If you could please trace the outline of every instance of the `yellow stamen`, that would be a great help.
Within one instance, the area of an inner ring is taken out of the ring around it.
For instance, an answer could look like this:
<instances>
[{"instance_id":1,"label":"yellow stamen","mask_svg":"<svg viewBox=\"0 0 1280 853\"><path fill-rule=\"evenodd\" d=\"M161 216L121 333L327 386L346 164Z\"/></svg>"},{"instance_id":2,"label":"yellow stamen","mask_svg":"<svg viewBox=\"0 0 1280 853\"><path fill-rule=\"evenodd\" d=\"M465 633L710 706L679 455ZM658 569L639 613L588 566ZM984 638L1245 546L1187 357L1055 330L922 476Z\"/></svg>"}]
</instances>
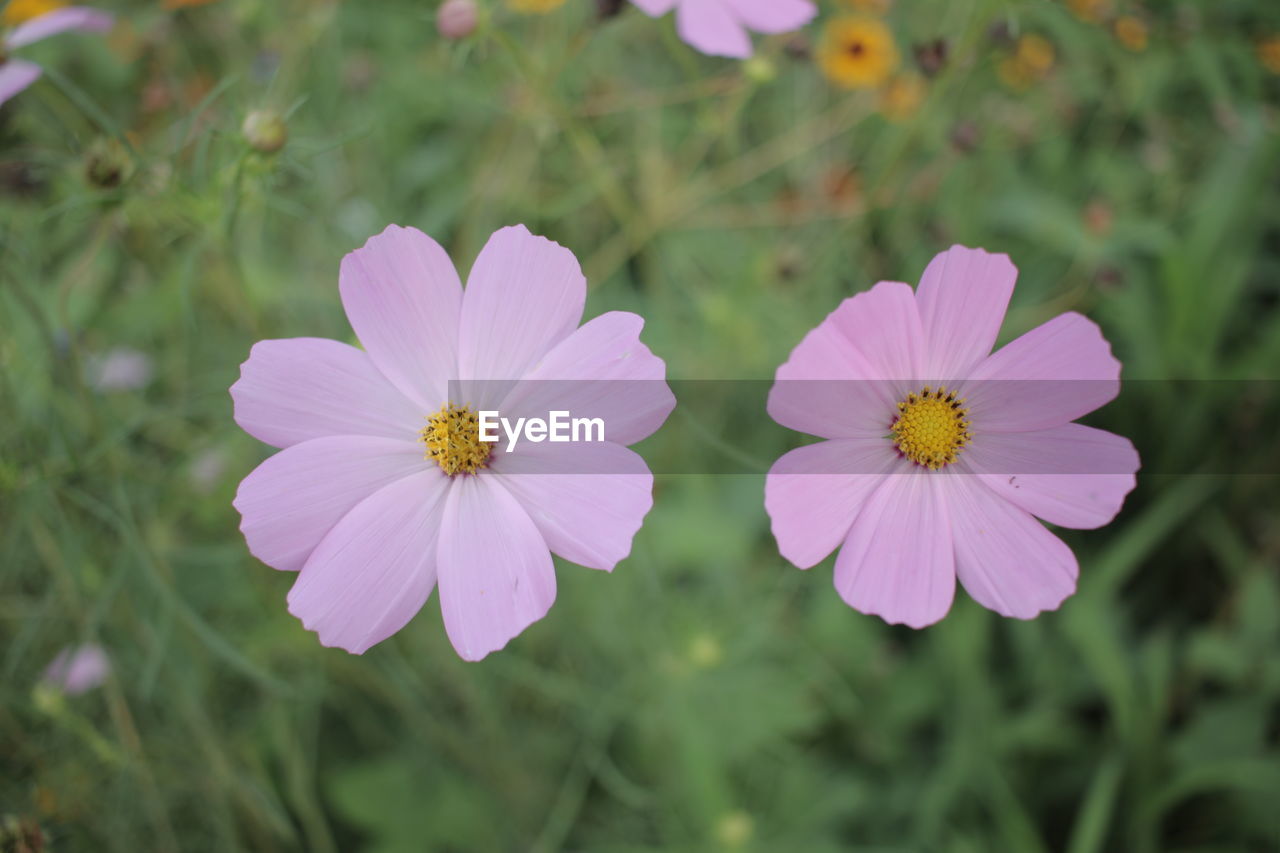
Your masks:
<instances>
[{"instance_id":1,"label":"yellow stamen","mask_svg":"<svg viewBox=\"0 0 1280 853\"><path fill-rule=\"evenodd\" d=\"M935 470L954 462L971 439L964 401L942 386L935 389L925 386L920 393L909 393L904 401L898 403L898 414L891 427L890 436L900 452L916 464Z\"/></svg>"},{"instance_id":2,"label":"yellow stamen","mask_svg":"<svg viewBox=\"0 0 1280 853\"><path fill-rule=\"evenodd\" d=\"M428 418L428 425L420 432L420 439L426 447L424 458L435 461L447 475L454 476L461 473L474 474L480 469L487 467L493 444L480 441L478 416L470 407L447 404L436 414Z\"/></svg>"}]
</instances>

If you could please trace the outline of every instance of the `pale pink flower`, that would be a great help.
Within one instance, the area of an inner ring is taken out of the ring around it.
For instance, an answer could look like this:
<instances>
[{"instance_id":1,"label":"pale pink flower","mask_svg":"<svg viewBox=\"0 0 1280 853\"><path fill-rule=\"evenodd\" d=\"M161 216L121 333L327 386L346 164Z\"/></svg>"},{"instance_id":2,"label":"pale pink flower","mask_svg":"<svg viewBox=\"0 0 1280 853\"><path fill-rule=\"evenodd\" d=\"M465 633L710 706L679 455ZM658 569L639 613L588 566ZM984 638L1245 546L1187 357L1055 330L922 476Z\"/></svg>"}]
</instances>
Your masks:
<instances>
[{"instance_id":1,"label":"pale pink flower","mask_svg":"<svg viewBox=\"0 0 1280 853\"><path fill-rule=\"evenodd\" d=\"M801 568L812 567L841 545L833 573L837 590L850 607L918 628L941 619L951 606L957 576L974 600L1004 615L1024 619L1054 608L1075 591L1078 567L1070 548L1035 519L1070 528L1096 528L1111 521L1134 485L1139 456L1126 438L1071 422L1110 401L1118 394L1120 367L1096 324L1076 313L1062 314L991 353L1015 283L1016 270L1007 256L956 246L932 260L915 292L904 283L886 282L847 300L804 338L777 372L767 409L779 424L829 440L795 449L777 460L766 480L765 499L781 554Z\"/></svg>"},{"instance_id":2,"label":"pale pink flower","mask_svg":"<svg viewBox=\"0 0 1280 853\"><path fill-rule=\"evenodd\" d=\"M42 683L68 695L77 695L97 687L104 683L111 671L110 662L104 650L96 644L87 644L77 647L70 647L61 651L47 667L42 677Z\"/></svg>"},{"instance_id":3,"label":"pale pink flower","mask_svg":"<svg viewBox=\"0 0 1280 853\"><path fill-rule=\"evenodd\" d=\"M203 450L194 457L189 468L189 477L194 490L199 494L206 495L211 493L221 482L226 472L228 464L228 454L223 447L214 447Z\"/></svg>"},{"instance_id":4,"label":"pale pink flower","mask_svg":"<svg viewBox=\"0 0 1280 853\"><path fill-rule=\"evenodd\" d=\"M476 661L505 644L547 613L557 593L550 551L586 567L610 570L629 553L633 537L652 504L652 477L643 459L626 447L656 431L674 406L662 363L638 339L644 321L634 314L611 311L580 326L587 286L573 253L517 225L493 234L471 270L465 291L444 249L418 230L392 226L343 259L339 282L344 309L364 349L313 337L256 343L232 392L239 426L261 440L282 449L243 480L235 500L249 549L274 569L301 572L288 596L289 610L325 644L360 653L396 632L420 610L437 584L446 632L461 657ZM510 453L503 444L481 446L470 418L482 409L545 417L551 408L605 420L604 443L522 443ZM454 449L432 459L446 441Z\"/></svg>"},{"instance_id":5,"label":"pale pink flower","mask_svg":"<svg viewBox=\"0 0 1280 853\"><path fill-rule=\"evenodd\" d=\"M14 58L9 55L11 51L69 30L104 32L111 28L114 19L111 15L90 8L73 6L56 9L19 25L0 40L0 105L32 84L42 73L40 67L34 63Z\"/></svg>"},{"instance_id":6,"label":"pale pink flower","mask_svg":"<svg viewBox=\"0 0 1280 853\"><path fill-rule=\"evenodd\" d=\"M748 30L766 34L786 33L801 28L816 16L817 8L811 0L631 0L635 5L651 17L662 16L675 9L677 30L681 39L704 54L743 59L752 56L752 45Z\"/></svg>"},{"instance_id":7,"label":"pale pink flower","mask_svg":"<svg viewBox=\"0 0 1280 853\"><path fill-rule=\"evenodd\" d=\"M127 347L115 347L101 354L93 356L88 360L87 371L89 384L98 392L130 391L143 389L152 381L155 370L154 361L146 353Z\"/></svg>"}]
</instances>

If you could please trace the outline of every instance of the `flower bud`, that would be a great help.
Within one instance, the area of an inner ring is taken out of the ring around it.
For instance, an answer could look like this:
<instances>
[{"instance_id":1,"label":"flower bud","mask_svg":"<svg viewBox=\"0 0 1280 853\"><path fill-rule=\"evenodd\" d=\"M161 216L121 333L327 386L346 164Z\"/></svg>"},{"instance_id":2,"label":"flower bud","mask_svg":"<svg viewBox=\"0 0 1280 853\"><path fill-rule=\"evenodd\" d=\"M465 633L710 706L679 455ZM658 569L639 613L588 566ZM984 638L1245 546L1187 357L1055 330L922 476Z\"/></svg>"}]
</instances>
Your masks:
<instances>
[{"instance_id":1,"label":"flower bud","mask_svg":"<svg viewBox=\"0 0 1280 853\"><path fill-rule=\"evenodd\" d=\"M458 40L469 36L476 28L478 16L475 0L447 0L438 9L436 19L437 30L442 37L452 40Z\"/></svg>"},{"instance_id":2,"label":"flower bud","mask_svg":"<svg viewBox=\"0 0 1280 853\"><path fill-rule=\"evenodd\" d=\"M598 18L602 20L608 19L620 14L624 5L624 0L596 0L597 14Z\"/></svg>"},{"instance_id":3,"label":"flower bud","mask_svg":"<svg viewBox=\"0 0 1280 853\"><path fill-rule=\"evenodd\" d=\"M288 128L283 118L273 110L254 110L247 115L241 127L244 138L255 151L266 154L272 154L283 148L288 138Z\"/></svg>"},{"instance_id":4,"label":"flower bud","mask_svg":"<svg viewBox=\"0 0 1280 853\"><path fill-rule=\"evenodd\" d=\"M777 69L773 61L763 56L756 55L744 61L743 70L746 77L757 84L767 84L777 77Z\"/></svg>"},{"instance_id":5,"label":"flower bud","mask_svg":"<svg viewBox=\"0 0 1280 853\"><path fill-rule=\"evenodd\" d=\"M127 182L134 172L134 165L132 157L124 145L118 139L105 137L97 140L90 146L84 160L85 178L91 186L102 189L114 189Z\"/></svg>"}]
</instances>

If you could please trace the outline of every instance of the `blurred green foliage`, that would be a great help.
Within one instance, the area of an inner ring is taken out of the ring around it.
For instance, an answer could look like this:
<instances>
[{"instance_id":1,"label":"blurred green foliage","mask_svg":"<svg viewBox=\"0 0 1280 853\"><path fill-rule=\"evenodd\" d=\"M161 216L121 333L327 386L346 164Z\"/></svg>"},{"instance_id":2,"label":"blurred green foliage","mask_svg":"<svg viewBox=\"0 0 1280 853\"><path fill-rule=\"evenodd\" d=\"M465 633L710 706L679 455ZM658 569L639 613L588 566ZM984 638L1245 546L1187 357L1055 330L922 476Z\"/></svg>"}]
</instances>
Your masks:
<instances>
[{"instance_id":1,"label":"blurred green foliage","mask_svg":"<svg viewBox=\"0 0 1280 853\"><path fill-rule=\"evenodd\" d=\"M1079 594L1029 624L1001 619L959 595L949 618L924 632L890 627L845 608L830 586L830 562L803 574L780 559L768 531L759 476L664 476L632 556L611 575L560 565L559 600L548 617L481 665L456 659L433 600L402 633L360 658L322 647L283 608L290 580L249 557L230 504L237 482L269 451L235 428L227 390L255 339L307 335L351 339L335 290L339 258L391 221L425 229L465 268L494 228L519 221L575 250L592 282L587 315L621 307L646 316L645 339L678 379L767 379L802 335L847 296L883 278L914 281L930 257L954 241L1010 253L1022 272L1002 340L1070 308L1099 320L1131 379L1275 379L1280 355L1280 77L1263 66L1257 44L1280 31L1280 8L1268 0L1115 2L1094 22L1046 0L898 2L885 13L909 67L913 45L944 39L946 57L918 108L888 120L881 93L835 90L805 55L822 21L800 38L759 39L760 57L746 65L698 56L632 7L604 21L585 0L527 19L489 2L480 32L458 43L436 36L433 3L230 0L178 11L138 0L116 4L120 22L110 37L66 36L27 49L49 73L0 112L0 819L11 849L39 825L51 851L227 850L944 851L1248 851L1280 846L1280 525L1274 395L1246 401L1211 380L1128 407L1121 398L1094 421L1134 438L1149 471L1110 528L1066 535L1082 562ZM699 453L728 454L761 472L793 438L759 411L700 405ZM116 671L101 689L73 698L34 691L44 665L64 646L91 640L107 647ZM103 390L102 356L123 346L150 357L155 375L141 389ZM289 141L276 155L252 151L239 131L246 114L264 108L286 116ZM1000 72L1027 33L1049 40L1053 66L1021 83ZM1118 42L1111 14L1138 15L1149 37L1140 51ZM1226 452L1258 474L1211 477ZM661 432L639 449L666 453Z\"/></svg>"}]
</instances>

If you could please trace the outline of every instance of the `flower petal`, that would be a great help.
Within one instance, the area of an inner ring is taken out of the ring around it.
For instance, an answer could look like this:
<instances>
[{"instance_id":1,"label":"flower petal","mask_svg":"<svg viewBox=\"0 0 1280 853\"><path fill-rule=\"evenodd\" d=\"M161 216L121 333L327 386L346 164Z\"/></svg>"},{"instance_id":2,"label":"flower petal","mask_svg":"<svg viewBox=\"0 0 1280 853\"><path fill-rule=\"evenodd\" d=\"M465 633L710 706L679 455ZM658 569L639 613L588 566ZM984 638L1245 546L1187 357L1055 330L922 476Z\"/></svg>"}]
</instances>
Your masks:
<instances>
[{"instance_id":1,"label":"flower petal","mask_svg":"<svg viewBox=\"0 0 1280 853\"><path fill-rule=\"evenodd\" d=\"M492 476L456 477L446 505L439 553L441 606L446 630L460 657L474 662L501 648L531 624L545 616L556 596L556 580L548 546L532 520L512 495Z\"/></svg>"},{"instance_id":2,"label":"flower petal","mask_svg":"<svg viewBox=\"0 0 1280 853\"><path fill-rule=\"evenodd\" d=\"M998 495L1049 523L1070 528L1095 528L1109 523L1119 511L1126 495L1136 486L1135 473L1140 465L1138 455L1130 440L1108 432L1073 423L1035 432L978 434L962 456L968 468L980 474L982 481Z\"/></svg>"},{"instance_id":3,"label":"flower petal","mask_svg":"<svg viewBox=\"0 0 1280 853\"><path fill-rule=\"evenodd\" d=\"M314 438L332 435L373 435L411 441L421 429L425 413L390 385L363 351L336 341L314 337L261 341L253 346L249 358L241 367L241 378L229 389L234 401L234 419L246 432L264 442L281 448Z\"/></svg>"},{"instance_id":4,"label":"flower petal","mask_svg":"<svg viewBox=\"0 0 1280 853\"><path fill-rule=\"evenodd\" d=\"M436 581L436 548L449 480L434 466L398 480L367 497L342 518L320 542L306 562L288 596L289 611L308 629L317 632L322 644L360 654L400 630L423 607Z\"/></svg>"},{"instance_id":5,"label":"flower petal","mask_svg":"<svg viewBox=\"0 0 1280 853\"><path fill-rule=\"evenodd\" d=\"M76 647L69 647L62 650L46 668L41 679L43 683L70 696L79 695L104 683L110 675L112 669L110 660L102 646L95 644L86 644Z\"/></svg>"},{"instance_id":6,"label":"flower petal","mask_svg":"<svg viewBox=\"0 0 1280 853\"><path fill-rule=\"evenodd\" d=\"M677 31L681 39L706 55L743 59L752 56L752 43L746 31L724 0L702 0L702 2L682 2L677 9Z\"/></svg>"},{"instance_id":7,"label":"flower petal","mask_svg":"<svg viewBox=\"0 0 1280 853\"><path fill-rule=\"evenodd\" d=\"M111 29L114 19L112 15L91 8L74 6L57 9L19 25L7 38L5 46L9 48L18 48L69 30L77 30L95 32L105 32Z\"/></svg>"},{"instance_id":8,"label":"flower petal","mask_svg":"<svg viewBox=\"0 0 1280 853\"><path fill-rule=\"evenodd\" d=\"M926 377L933 380L954 380L967 378L974 367L992 351L1017 279L1017 271L1008 256L956 245L935 257L925 270L917 290L917 303L929 351L926 366Z\"/></svg>"},{"instance_id":9,"label":"flower petal","mask_svg":"<svg viewBox=\"0 0 1280 853\"><path fill-rule=\"evenodd\" d=\"M943 477L933 472L915 471L888 475L859 512L837 557L834 577L836 587L844 601L861 612L881 616L886 622L920 628L940 620L951 607L955 584L955 562L948 508L943 493ZM894 470L901 472L908 471L909 463L903 463Z\"/></svg>"},{"instance_id":10,"label":"flower petal","mask_svg":"<svg viewBox=\"0 0 1280 853\"><path fill-rule=\"evenodd\" d=\"M574 331L581 319L587 287L578 262L571 251L545 238L534 236L522 225L502 229L494 233L478 257L469 276L462 308L459 348L460 377L464 380L520 380L559 342ZM501 382L490 382L484 387L495 389L472 402L484 407L502 400Z\"/></svg>"},{"instance_id":11,"label":"flower petal","mask_svg":"<svg viewBox=\"0 0 1280 853\"><path fill-rule=\"evenodd\" d=\"M609 571L630 553L633 539L652 506L653 478L643 458L613 441L572 445L524 444L495 463L493 473L522 506L551 550L562 558L587 567Z\"/></svg>"},{"instance_id":12,"label":"flower petal","mask_svg":"<svg viewBox=\"0 0 1280 853\"><path fill-rule=\"evenodd\" d=\"M765 485L765 506L772 522L772 530L782 556L800 568L807 569L822 561L845 539L856 517L873 491L881 484L896 458L891 444L882 437L832 440L796 448L777 460L768 473Z\"/></svg>"},{"instance_id":13,"label":"flower petal","mask_svg":"<svg viewBox=\"0 0 1280 853\"><path fill-rule=\"evenodd\" d=\"M785 33L801 28L816 16L818 8L809 0L725 0L739 20L751 30L767 34Z\"/></svg>"},{"instance_id":14,"label":"flower petal","mask_svg":"<svg viewBox=\"0 0 1280 853\"><path fill-rule=\"evenodd\" d=\"M334 436L309 440L287 448L268 458L242 481L233 504L243 517L240 527L254 556L273 568L286 571L299 571L320 541L356 505L386 485L427 468L420 443L368 436Z\"/></svg>"},{"instance_id":15,"label":"flower petal","mask_svg":"<svg viewBox=\"0 0 1280 853\"><path fill-rule=\"evenodd\" d=\"M601 418L605 423L605 439L626 446L649 436L661 426L675 406L675 399L665 380L665 363L638 340L645 320L629 312L610 312L590 320L556 345L533 369L524 380L513 387L500 406L503 415L545 417L553 410L569 411L575 417Z\"/></svg>"},{"instance_id":16,"label":"flower petal","mask_svg":"<svg viewBox=\"0 0 1280 853\"><path fill-rule=\"evenodd\" d=\"M1111 354L1110 347L1096 324L1079 314L1070 312L1058 316L1014 340L980 363L971 374L971 379L961 385L961 393L967 400L974 431L1014 432L1046 429L1070 422L1106 404L1118 394L1121 364Z\"/></svg>"},{"instance_id":17,"label":"flower petal","mask_svg":"<svg viewBox=\"0 0 1280 853\"><path fill-rule=\"evenodd\" d=\"M912 289L904 283L882 282L870 290L847 299L795 347L786 363L779 367L768 399L768 412L780 425L825 438L867 437L886 433L896 414L896 403L923 377L923 334Z\"/></svg>"},{"instance_id":18,"label":"flower petal","mask_svg":"<svg viewBox=\"0 0 1280 853\"><path fill-rule=\"evenodd\" d=\"M0 65L0 105L28 87L39 78L42 72L39 66L33 63L17 59L10 59Z\"/></svg>"},{"instance_id":19,"label":"flower petal","mask_svg":"<svg viewBox=\"0 0 1280 853\"><path fill-rule=\"evenodd\" d=\"M392 225L343 258L340 271L340 290L344 308L352 327L373 362L394 386L425 412L434 413L448 401L448 381L456 377L458 330L463 291L456 271L445 250L431 238L417 229Z\"/></svg>"},{"instance_id":20,"label":"flower petal","mask_svg":"<svg viewBox=\"0 0 1280 853\"><path fill-rule=\"evenodd\" d=\"M996 494L976 477L959 474L945 477L955 543L956 572L966 591L983 606L1009 617L1028 619L1043 611L1056 609L1076 588L1078 565L1069 547L1028 513Z\"/></svg>"}]
</instances>

